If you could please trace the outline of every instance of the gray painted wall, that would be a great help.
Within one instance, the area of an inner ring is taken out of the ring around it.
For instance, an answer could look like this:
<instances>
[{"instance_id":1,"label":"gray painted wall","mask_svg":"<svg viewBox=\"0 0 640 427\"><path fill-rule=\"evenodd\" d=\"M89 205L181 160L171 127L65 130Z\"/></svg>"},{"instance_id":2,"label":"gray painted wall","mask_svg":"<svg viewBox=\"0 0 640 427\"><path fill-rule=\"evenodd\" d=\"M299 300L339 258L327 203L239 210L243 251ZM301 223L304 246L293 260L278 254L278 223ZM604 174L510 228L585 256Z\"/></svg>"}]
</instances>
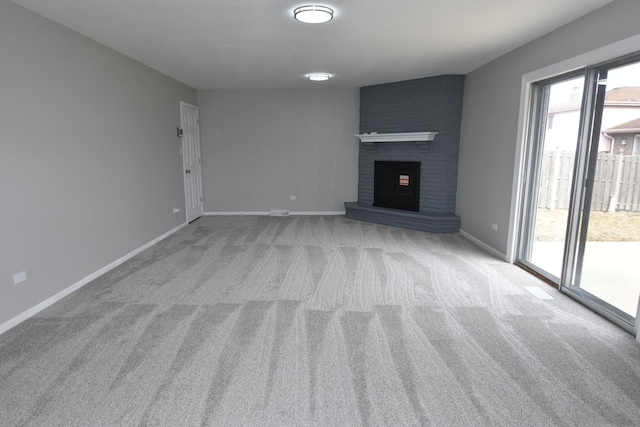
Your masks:
<instances>
[{"instance_id":1,"label":"gray painted wall","mask_svg":"<svg viewBox=\"0 0 640 427\"><path fill-rule=\"evenodd\" d=\"M2 153L0 157L0 188L2 236L0 240L0 325L184 222L184 199L181 157L175 131L180 119L178 101L197 102L194 90L70 30L7 1L0 1L0 121ZM13 286L13 275L25 269L28 281ZM172 208L181 208L181 215L173 215Z\"/></svg>"},{"instance_id":2,"label":"gray painted wall","mask_svg":"<svg viewBox=\"0 0 640 427\"><path fill-rule=\"evenodd\" d=\"M293 212L319 212L344 211L344 201L356 201L357 194L358 112L358 90L312 90L233 90L197 91L200 114L204 199L204 212L266 212L272 209L287 209ZM290 201L289 196L296 196L297 200Z\"/></svg>"},{"instance_id":3,"label":"gray painted wall","mask_svg":"<svg viewBox=\"0 0 640 427\"><path fill-rule=\"evenodd\" d=\"M617 0L474 71L466 75L461 136L456 212L462 219L462 229L503 254L507 252L508 229L517 137L522 75L596 49L640 33L637 21L640 14L640 3L636 0ZM491 223L498 223L499 231L492 231Z\"/></svg>"}]
</instances>

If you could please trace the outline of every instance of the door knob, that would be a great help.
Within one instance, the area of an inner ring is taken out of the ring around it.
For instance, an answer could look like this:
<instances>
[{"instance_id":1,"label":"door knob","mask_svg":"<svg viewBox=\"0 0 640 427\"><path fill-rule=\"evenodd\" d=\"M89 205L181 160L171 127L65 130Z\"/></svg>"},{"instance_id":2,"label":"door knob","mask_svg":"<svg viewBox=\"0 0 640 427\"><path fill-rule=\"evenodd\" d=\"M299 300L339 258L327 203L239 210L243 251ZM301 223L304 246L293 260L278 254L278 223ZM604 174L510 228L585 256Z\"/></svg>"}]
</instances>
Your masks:
<instances>
[{"instance_id":1,"label":"door knob","mask_svg":"<svg viewBox=\"0 0 640 427\"><path fill-rule=\"evenodd\" d=\"M191 173L191 170L187 169L186 172L187 174Z\"/></svg>"}]
</instances>

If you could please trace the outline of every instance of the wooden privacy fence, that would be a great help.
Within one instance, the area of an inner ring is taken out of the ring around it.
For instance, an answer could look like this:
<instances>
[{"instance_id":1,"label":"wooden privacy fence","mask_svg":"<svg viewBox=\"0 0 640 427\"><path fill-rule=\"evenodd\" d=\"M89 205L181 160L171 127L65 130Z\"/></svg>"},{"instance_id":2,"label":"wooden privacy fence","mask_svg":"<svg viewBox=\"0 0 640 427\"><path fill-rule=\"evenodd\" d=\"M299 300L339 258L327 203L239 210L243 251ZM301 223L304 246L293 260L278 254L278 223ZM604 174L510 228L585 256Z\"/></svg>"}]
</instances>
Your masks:
<instances>
[{"instance_id":1,"label":"wooden privacy fence","mask_svg":"<svg viewBox=\"0 0 640 427\"><path fill-rule=\"evenodd\" d=\"M597 163L591 207L595 211L617 211L640 212L640 156L603 153L599 153ZM541 173L539 200L539 208L558 209L567 209L569 205L572 175L575 156L573 151L544 151Z\"/></svg>"}]
</instances>

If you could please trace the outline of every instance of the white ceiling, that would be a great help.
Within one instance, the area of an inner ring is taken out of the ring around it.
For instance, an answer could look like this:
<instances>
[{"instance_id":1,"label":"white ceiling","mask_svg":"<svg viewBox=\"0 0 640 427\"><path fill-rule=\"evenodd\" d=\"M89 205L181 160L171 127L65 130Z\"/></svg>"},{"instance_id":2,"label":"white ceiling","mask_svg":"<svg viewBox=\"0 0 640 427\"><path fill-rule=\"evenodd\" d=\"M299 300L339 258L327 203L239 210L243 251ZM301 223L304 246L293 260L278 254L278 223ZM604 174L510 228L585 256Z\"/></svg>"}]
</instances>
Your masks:
<instances>
[{"instance_id":1,"label":"white ceiling","mask_svg":"<svg viewBox=\"0 0 640 427\"><path fill-rule=\"evenodd\" d=\"M336 9L334 20L318 25L301 24L293 19L292 12L295 7L312 2L293 0L12 0L17 3L112 48L197 89L353 87L445 74L464 74L613 0L333 0L322 3ZM332 73L335 78L323 83L307 81L303 75L316 71Z\"/></svg>"}]
</instances>

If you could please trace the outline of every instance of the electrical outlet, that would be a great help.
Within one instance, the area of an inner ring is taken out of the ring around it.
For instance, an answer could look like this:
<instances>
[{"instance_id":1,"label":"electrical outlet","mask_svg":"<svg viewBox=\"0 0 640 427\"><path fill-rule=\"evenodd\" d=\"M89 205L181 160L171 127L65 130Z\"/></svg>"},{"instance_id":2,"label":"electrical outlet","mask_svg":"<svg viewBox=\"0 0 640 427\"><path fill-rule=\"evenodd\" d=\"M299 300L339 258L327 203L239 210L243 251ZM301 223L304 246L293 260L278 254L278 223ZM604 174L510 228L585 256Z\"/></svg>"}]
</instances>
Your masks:
<instances>
[{"instance_id":1,"label":"electrical outlet","mask_svg":"<svg viewBox=\"0 0 640 427\"><path fill-rule=\"evenodd\" d=\"M270 210L270 216L289 216L289 211L287 210Z\"/></svg>"},{"instance_id":2,"label":"electrical outlet","mask_svg":"<svg viewBox=\"0 0 640 427\"><path fill-rule=\"evenodd\" d=\"M298 198L295 196L290 196L290 200L293 201L294 201Z\"/></svg>"},{"instance_id":3,"label":"electrical outlet","mask_svg":"<svg viewBox=\"0 0 640 427\"><path fill-rule=\"evenodd\" d=\"M493 231L497 231L498 229L498 225L494 223L492 223L492 229Z\"/></svg>"},{"instance_id":4,"label":"electrical outlet","mask_svg":"<svg viewBox=\"0 0 640 427\"><path fill-rule=\"evenodd\" d=\"M23 271L16 274L15 273L13 277L14 283L16 285L24 281L26 281L27 277L26 275L26 271Z\"/></svg>"},{"instance_id":5,"label":"electrical outlet","mask_svg":"<svg viewBox=\"0 0 640 427\"><path fill-rule=\"evenodd\" d=\"M179 211L180 213L180 209L178 208L174 208L173 211L174 214L178 213Z\"/></svg>"}]
</instances>

